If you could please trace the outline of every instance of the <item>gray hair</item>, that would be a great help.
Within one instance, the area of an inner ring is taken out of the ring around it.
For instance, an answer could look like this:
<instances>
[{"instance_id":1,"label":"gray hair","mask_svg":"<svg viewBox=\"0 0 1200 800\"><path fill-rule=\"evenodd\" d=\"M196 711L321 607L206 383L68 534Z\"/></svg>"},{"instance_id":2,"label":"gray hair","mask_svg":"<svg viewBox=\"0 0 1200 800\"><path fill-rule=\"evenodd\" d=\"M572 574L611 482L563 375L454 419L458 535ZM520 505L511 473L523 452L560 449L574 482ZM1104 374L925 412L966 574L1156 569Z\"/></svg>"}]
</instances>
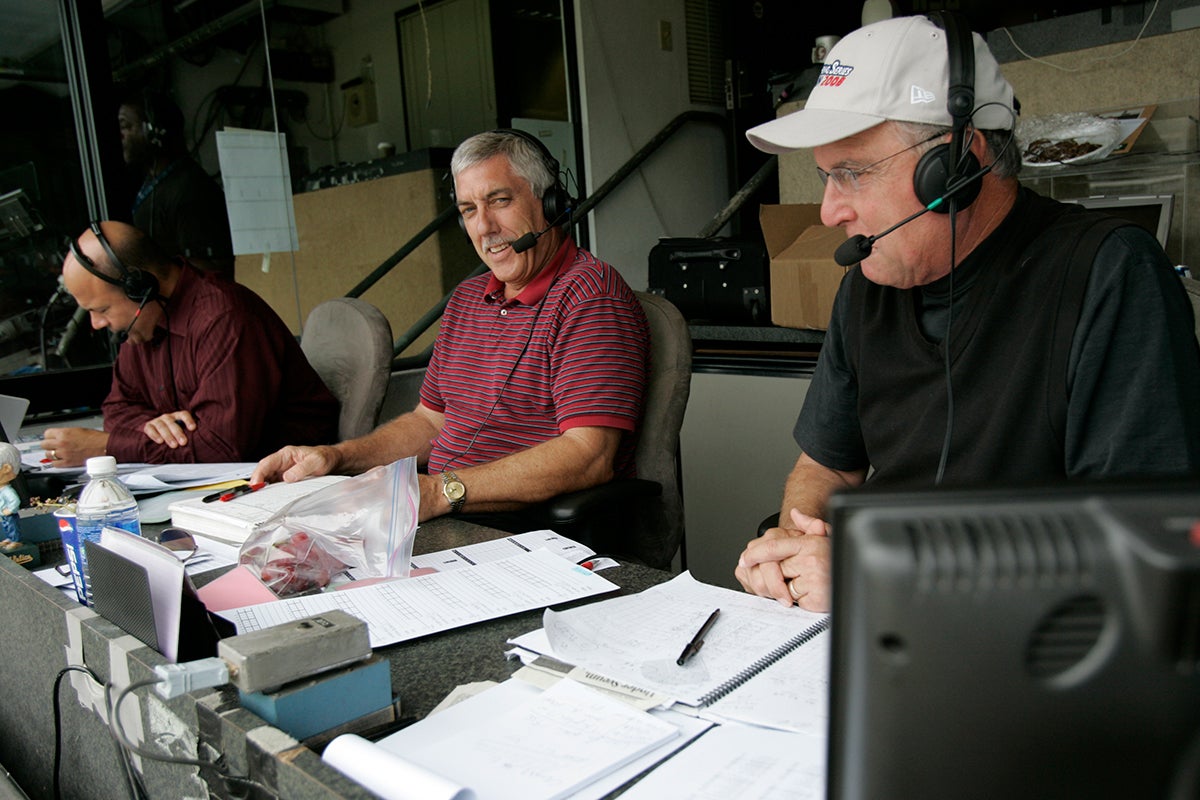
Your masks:
<instances>
[{"instance_id":1,"label":"gray hair","mask_svg":"<svg viewBox=\"0 0 1200 800\"><path fill-rule=\"evenodd\" d=\"M0 467L7 465L12 468L14 477L20 472L22 463L20 451L16 446L6 442L0 442Z\"/></svg>"},{"instance_id":2,"label":"gray hair","mask_svg":"<svg viewBox=\"0 0 1200 800\"><path fill-rule=\"evenodd\" d=\"M456 148L451 160L451 174L456 179L460 172L498 155L505 155L516 174L528 182L535 196L541 198L559 180L543 152L535 145L520 135L501 131L488 131L469 137Z\"/></svg>"},{"instance_id":3,"label":"gray hair","mask_svg":"<svg viewBox=\"0 0 1200 800\"><path fill-rule=\"evenodd\" d=\"M986 144L987 152L992 164L991 173L1002 178L1014 178L1020 173L1022 163L1019 150L1012 130L981 130ZM952 127L917 123L893 121L895 126L910 143L914 144L941 134L951 134ZM931 149L936 145L930 142L923 150Z\"/></svg>"}]
</instances>

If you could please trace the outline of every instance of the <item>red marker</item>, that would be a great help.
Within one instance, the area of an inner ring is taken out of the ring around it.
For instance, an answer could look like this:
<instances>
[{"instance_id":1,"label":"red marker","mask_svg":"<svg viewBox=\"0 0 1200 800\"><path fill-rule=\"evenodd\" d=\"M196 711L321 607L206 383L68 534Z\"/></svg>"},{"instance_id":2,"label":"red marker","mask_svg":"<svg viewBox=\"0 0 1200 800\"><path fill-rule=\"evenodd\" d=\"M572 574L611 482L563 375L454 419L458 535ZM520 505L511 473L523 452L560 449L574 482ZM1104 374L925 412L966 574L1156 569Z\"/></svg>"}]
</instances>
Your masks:
<instances>
[{"instance_id":1,"label":"red marker","mask_svg":"<svg viewBox=\"0 0 1200 800\"><path fill-rule=\"evenodd\" d=\"M257 491L265 486L265 483L258 483L256 484L245 484L237 487L223 494L219 498L221 502L227 502L240 496Z\"/></svg>"}]
</instances>

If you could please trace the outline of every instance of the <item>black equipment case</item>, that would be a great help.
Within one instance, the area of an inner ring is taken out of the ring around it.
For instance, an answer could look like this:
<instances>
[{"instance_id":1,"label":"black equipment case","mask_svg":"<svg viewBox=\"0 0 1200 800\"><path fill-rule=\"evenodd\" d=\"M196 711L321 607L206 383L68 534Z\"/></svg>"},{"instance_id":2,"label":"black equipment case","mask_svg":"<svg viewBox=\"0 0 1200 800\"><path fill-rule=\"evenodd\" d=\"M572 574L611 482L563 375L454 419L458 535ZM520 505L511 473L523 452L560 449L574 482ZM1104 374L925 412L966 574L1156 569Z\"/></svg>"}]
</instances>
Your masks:
<instances>
[{"instance_id":1,"label":"black equipment case","mask_svg":"<svg viewBox=\"0 0 1200 800\"><path fill-rule=\"evenodd\" d=\"M725 324L758 325L770 324L769 281L769 260L764 243L719 237L715 238L663 238L649 253L649 291L664 297L675 305L689 321Z\"/></svg>"}]
</instances>

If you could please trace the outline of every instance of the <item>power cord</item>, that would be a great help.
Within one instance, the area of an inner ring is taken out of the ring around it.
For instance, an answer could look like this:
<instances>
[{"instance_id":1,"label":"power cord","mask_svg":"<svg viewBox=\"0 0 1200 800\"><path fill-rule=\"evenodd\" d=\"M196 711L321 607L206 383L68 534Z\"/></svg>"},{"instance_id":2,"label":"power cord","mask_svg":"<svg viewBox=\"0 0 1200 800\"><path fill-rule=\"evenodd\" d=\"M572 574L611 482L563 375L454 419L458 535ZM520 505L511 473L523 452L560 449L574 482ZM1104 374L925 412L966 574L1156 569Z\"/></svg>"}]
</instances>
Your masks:
<instances>
[{"instance_id":1,"label":"power cord","mask_svg":"<svg viewBox=\"0 0 1200 800\"><path fill-rule=\"evenodd\" d=\"M143 688L155 686L158 694L165 699L175 698L183 694L229 683L229 666L221 659L213 657L185 663L159 665L154 668L156 677L127 685L112 697L115 686L103 683L91 669L85 666L69 665L58 673L54 686L55 747L54 768L54 798L60 798L59 775L61 755L61 736L59 691L62 679L68 672L77 671L87 674L96 684L104 687L108 717L107 722L115 741L130 784L131 796L138 800L146 796L129 761L129 754L156 761L212 769L226 784L242 786L255 789L267 796L277 796L270 788L248 777L233 775L217 762L174 756L148 749L131 741L125 732L119 713L120 706L127 696Z\"/></svg>"},{"instance_id":2,"label":"power cord","mask_svg":"<svg viewBox=\"0 0 1200 800\"><path fill-rule=\"evenodd\" d=\"M62 748L62 736L60 691L62 680L70 672L79 672L85 674L98 686L103 686L103 682L89 667L76 665L69 665L57 673L53 686L52 702L54 722L54 753L52 775L52 790L54 799L62 800L60 779ZM136 799L142 796L133 775L133 771L124 750L118 745L117 754L121 761L122 767L130 786L131 795Z\"/></svg>"}]
</instances>

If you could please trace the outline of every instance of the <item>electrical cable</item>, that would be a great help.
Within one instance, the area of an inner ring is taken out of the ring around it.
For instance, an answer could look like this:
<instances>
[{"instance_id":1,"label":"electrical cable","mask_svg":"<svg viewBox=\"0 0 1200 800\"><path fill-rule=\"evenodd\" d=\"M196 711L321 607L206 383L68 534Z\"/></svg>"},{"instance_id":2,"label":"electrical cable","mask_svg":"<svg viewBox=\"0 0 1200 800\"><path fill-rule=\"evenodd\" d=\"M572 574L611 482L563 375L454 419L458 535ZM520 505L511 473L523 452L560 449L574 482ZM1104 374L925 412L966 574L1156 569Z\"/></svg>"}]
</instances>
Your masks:
<instances>
[{"instance_id":1,"label":"electrical cable","mask_svg":"<svg viewBox=\"0 0 1200 800\"><path fill-rule=\"evenodd\" d=\"M221 112L219 97L220 90L228 86L236 87L245 74L250 64L255 50L259 44L259 40L252 40L243 57L244 63L231 83L220 86L212 90L198 105L196 111L193 115L193 129L205 102L211 98L210 111L207 117L203 130L197 134L193 145L189 152L190 156L195 156L204 140L215 124Z\"/></svg>"},{"instance_id":2,"label":"electrical cable","mask_svg":"<svg viewBox=\"0 0 1200 800\"><path fill-rule=\"evenodd\" d=\"M935 480L935 486L941 484L948 461L953 431L954 409L953 389L951 374L951 329L953 318L954 290L954 278L956 255L956 228L957 202L951 197L949 208L950 236L950 255L949 292L945 333L942 340L946 386L947 409L945 434Z\"/></svg>"},{"instance_id":3,"label":"electrical cable","mask_svg":"<svg viewBox=\"0 0 1200 800\"><path fill-rule=\"evenodd\" d=\"M561 274L561 270L551 282L538 305L537 309L531 322L527 336L516 358L498 389L496 398L482 421L477 428L466 446L448 458L443 466L442 471L451 469L455 461L469 453L496 409L521 360L527 351L535 332L537 323L550 293ZM536 274L541 272L554 254L553 250L548 257L538 269Z\"/></svg>"},{"instance_id":4,"label":"electrical cable","mask_svg":"<svg viewBox=\"0 0 1200 800\"><path fill-rule=\"evenodd\" d=\"M312 126L311 116L305 113L304 120L306 128L313 137L321 141L334 141L340 134L344 125L347 113L347 104L343 102L340 116L335 127L328 137L318 134ZM328 92L326 92L327 108L327 116L331 110L332 100Z\"/></svg>"},{"instance_id":5,"label":"electrical cable","mask_svg":"<svg viewBox=\"0 0 1200 800\"><path fill-rule=\"evenodd\" d=\"M168 370L171 380L171 385L175 411L183 410L179 399L175 377L175 372L173 362L173 352L171 340L170 317L167 305L167 301L160 297L159 302L162 309L165 323L166 335L166 344L168 363Z\"/></svg>"},{"instance_id":6,"label":"electrical cable","mask_svg":"<svg viewBox=\"0 0 1200 800\"><path fill-rule=\"evenodd\" d=\"M69 665L58 671L53 684L52 702L54 725L54 751L52 773L52 789L54 800L62 800L60 777L62 754L62 736L60 691L62 680L69 672L76 671L88 675L97 686L105 686L96 673L87 666ZM116 750L127 779L131 784L131 792L136 798L139 794L131 774L132 769L124 750L118 745Z\"/></svg>"},{"instance_id":7,"label":"electrical cable","mask_svg":"<svg viewBox=\"0 0 1200 800\"><path fill-rule=\"evenodd\" d=\"M1011 44L1021 55L1030 60L1064 72L1080 72L1096 64L1114 60L1132 51L1142 38L1159 5L1159 0L1155 0L1153 5L1136 37L1125 49L1110 55L1092 59L1076 67L1067 67L1055 64L1044 59L1031 55L1018 45L1008 27L1001 28L1008 37Z\"/></svg>"},{"instance_id":8,"label":"electrical cable","mask_svg":"<svg viewBox=\"0 0 1200 800\"><path fill-rule=\"evenodd\" d=\"M119 691L109 708L109 727L117 743L127 751L147 759L168 763L212 769L225 783L234 783L254 788L271 797L279 797L274 791L265 785L248 777L229 774L216 762L167 755L144 748L130 741L125 732L120 719L119 709L121 704L128 695L137 690L164 682L160 677L131 683Z\"/></svg>"}]
</instances>

